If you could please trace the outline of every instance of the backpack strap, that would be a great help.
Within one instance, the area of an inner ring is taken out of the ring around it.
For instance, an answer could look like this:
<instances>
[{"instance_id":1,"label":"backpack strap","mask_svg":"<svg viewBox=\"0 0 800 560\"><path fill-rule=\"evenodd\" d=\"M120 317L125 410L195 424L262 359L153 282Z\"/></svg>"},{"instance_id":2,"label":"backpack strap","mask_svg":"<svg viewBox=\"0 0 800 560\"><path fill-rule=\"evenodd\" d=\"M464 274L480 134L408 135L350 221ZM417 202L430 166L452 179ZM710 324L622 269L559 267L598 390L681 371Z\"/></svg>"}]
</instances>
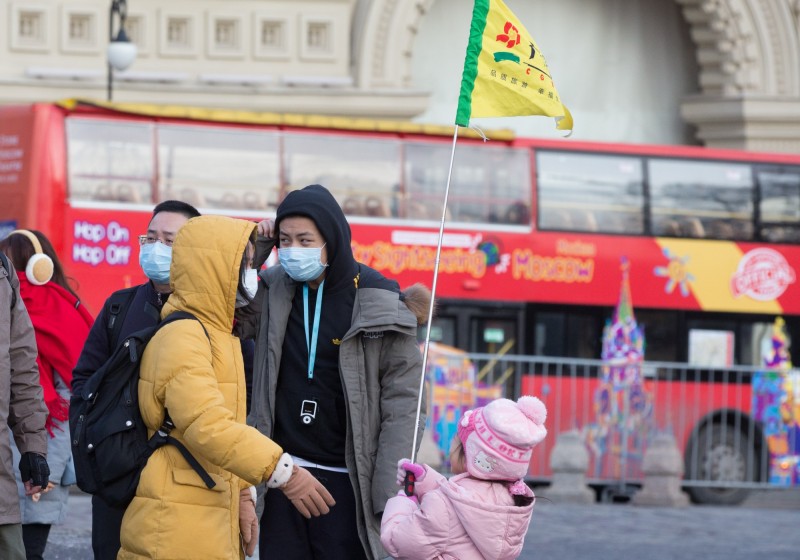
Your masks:
<instances>
[{"instance_id":1,"label":"backpack strap","mask_svg":"<svg viewBox=\"0 0 800 560\"><path fill-rule=\"evenodd\" d=\"M183 443L169 435L174 426L166 410L166 415L163 423L161 427L148 441L148 445L154 450L166 444L171 444L177 448L187 462L203 481L209 490L214 488L216 483Z\"/></svg>"},{"instance_id":2,"label":"backpack strap","mask_svg":"<svg viewBox=\"0 0 800 560\"><path fill-rule=\"evenodd\" d=\"M115 291L109 298L106 303L106 311L109 346L109 350L113 351L117 346L124 321L128 311L138 290L138 286Z\"/></svg>"},{"instance_id":3,"label":"backpack strap","mask_svg":"<svg viewBox=\"0 0 800 560\"><path fill-rule=\"evenodd\" d=\"M0 252L0 262L7 273L7 279L11 288L12 295L10 308L12 309L15 307L16 303L17 294L11 281L11 272L10 265L8 261L7 257L4 253Z\"/></svg>"},{"instance_id":4,"label":"backpack strap","mask_svg":"<svg viewBox=\"0 0 800 560\"><path fill-rule=\"evenodd\" d=\"M159 323L159 329L168 324L174 321L178 320L189 319L197 321L200 325L210 343L210 337L208 332L202 322L197 317L190 313L185 311L174 311L167 316L164 320Z\"/></svg>"}]
</instances>

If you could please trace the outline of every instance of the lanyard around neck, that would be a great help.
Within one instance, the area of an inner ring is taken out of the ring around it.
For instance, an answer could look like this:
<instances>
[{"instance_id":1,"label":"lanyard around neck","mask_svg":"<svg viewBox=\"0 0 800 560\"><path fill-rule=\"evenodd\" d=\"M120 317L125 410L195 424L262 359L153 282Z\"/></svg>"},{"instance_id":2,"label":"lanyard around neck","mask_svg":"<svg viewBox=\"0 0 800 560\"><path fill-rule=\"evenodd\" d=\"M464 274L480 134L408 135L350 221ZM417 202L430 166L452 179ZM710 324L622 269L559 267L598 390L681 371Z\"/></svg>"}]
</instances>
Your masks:
<instances>
[{"instance_id":1,"label":"lanyard around neck","mask_svg":"<svg viewBox=\"0 0 800 560\"><path fill-rule=\"evenodd\" d=\"M309 337L309 306L308 302L309 294L308 282L303 284L304 320L304 325L307 348L309 357L307 374L309 383L313 380L313 375L318 339L319 324L321 311L324 281L319 285L315 307L315 312L311 334Z\"/></svg>"}]
</instances>

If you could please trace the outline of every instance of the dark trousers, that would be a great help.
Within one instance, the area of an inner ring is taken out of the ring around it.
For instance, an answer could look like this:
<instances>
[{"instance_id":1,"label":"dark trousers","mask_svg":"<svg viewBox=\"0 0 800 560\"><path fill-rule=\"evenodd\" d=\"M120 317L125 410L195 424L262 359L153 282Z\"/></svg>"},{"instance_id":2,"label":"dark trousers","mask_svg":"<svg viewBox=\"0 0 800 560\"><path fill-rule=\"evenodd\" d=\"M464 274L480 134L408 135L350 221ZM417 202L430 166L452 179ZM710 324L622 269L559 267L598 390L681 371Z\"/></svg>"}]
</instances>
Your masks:
<instances>
[{"instance_id":1,"label":"dark trousers","mask_svg":"<svg viewBox=\"0 0 800 560\"><path fill-rule=\"evenodd\" d=\"M358 560L367 558L358 535L354 492L347 473L340 473L310 468L308 470L325 486L332 495L336 502L328 514L308 520L302 516L279 489L271 489L266 493L265 508L261 518L259 546L260 560Z\"/></svg>"},{"instance_id":2,"label":"dark trousers","mask_svg":"<svg viewBox=\"0 0 800 560\"><path fill-rule=\"evenodd\" d=\"M92 496L92 547L95 560L116 560L120 545L120 539L121 525L125 510L112 507L97 496Z\"/></svg>"},{"instance_id":3,"label":"dark trousers","mask_svg":"<svg viewBox=\"0 0 800 560\"><path fill-rule=\"evenodd\" d=\"M27 560L43 560L43 557L51 525L47 524L22 524L23 539Z\"/></svg>"}]
</instances>

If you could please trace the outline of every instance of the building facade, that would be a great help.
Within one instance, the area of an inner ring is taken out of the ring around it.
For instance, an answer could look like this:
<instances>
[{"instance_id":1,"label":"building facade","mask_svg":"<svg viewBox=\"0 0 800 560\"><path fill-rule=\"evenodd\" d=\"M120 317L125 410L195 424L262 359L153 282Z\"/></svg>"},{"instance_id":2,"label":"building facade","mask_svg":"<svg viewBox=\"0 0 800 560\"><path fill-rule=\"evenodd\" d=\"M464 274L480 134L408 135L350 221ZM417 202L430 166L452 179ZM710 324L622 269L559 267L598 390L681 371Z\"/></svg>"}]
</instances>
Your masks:
<instances>
[{"instance_id":1,"label":"building facade","mask_svg":"<svg viewBox=\"0 0 800 560\"><path fill-rule=\"evenodd\" d=\"M128 0L126 31L139 48L135 63L124 72L114 72L112 87L114 100L248 109L262 111L423 120L446 123L455 90L468 33L471 2L459 0ZM594 140L699 143L709 146L770 151L800 152L800 0L601 0L507 1L547 53L560 90L576 118L576 136ZM110 25L111 0L0 0L0 104L71 97L106 99L109 82L105 52L116 25ZM577 62L557 54L577 51L582 54ZM617 114L618 121L602 121L601 113ZM582 114L589 128L580 133Z\"/></svg>"}]
</instances>

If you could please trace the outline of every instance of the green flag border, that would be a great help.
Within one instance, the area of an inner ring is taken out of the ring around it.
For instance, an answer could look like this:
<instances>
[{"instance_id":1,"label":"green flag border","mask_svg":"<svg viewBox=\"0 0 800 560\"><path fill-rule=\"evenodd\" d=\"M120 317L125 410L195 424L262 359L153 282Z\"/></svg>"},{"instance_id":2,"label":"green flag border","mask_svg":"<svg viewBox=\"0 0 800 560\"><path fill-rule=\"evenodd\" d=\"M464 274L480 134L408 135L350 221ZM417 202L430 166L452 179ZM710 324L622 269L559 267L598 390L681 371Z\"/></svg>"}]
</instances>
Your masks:
<instances>
[{"instance_id":1,"label":"green flag border","mask_svg":"<svg viewBox=\"0 0 800 560\"><path fill-rule=\"evenodd\" d=\"M478 60L483 44L483 37L492 0L475 0L470 28L470 34L466 52L465 60L455 124L459 126L468 127L472 111L472 93L474 89L478 71Z\"/></svg>"}]
</instances>

